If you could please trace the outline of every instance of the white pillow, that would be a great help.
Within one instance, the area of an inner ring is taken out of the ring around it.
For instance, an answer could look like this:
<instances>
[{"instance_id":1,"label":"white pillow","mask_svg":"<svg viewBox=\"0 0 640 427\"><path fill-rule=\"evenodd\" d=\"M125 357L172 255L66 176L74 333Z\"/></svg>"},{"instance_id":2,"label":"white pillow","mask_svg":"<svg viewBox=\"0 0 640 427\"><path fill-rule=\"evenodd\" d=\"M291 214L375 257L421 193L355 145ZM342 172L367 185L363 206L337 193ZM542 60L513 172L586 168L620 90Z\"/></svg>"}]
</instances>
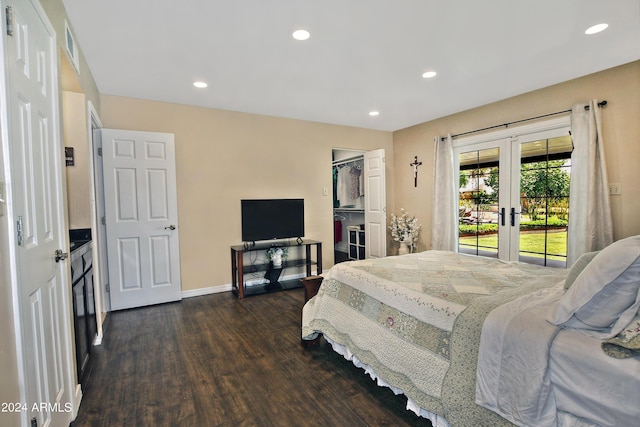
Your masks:
<instances>
[{"instance_id":1,"label":"white pillow","mask_svg":"<svg viewBox=\"0 0 640 427\"><path fill-rule=\"evenodd\" d=\"M629 324L638 311L640 304L640 235L616 241L598 253L583 269L552 312L550 322L556 325L597 331L600 338L608 338L616 335Z\"/></svg>"},{"instance_id":2,"label":"white pillow","mask_svg":"<svg viewBox=\"0 0 640 427\"><path fill-rule=\"evenodd\" d=\"M577 278L582 271L600 251L594 251L592 252L584 253L577 259L571 267L567 275L564 286L565 290L570 288Z\"/></svg>"}]
</instances>

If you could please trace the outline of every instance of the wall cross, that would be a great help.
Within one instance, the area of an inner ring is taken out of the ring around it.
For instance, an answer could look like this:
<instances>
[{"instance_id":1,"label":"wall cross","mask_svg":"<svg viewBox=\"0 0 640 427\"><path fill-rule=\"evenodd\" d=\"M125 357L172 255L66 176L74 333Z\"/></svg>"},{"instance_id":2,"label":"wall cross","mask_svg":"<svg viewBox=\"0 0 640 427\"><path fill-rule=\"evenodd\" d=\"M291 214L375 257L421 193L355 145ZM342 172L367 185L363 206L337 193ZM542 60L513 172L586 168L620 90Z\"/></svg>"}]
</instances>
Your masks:
<instances>
[{"instance_id":1,"label":"wall cross","mask_svg":"<svg viewBox=\"0 0 640 427\"><path fill-rule=\"evenodd\" d=\"M414 187L417 187L417 180L418 170L418 166L422 165L422 162L419 162L417 156L415 156L415 158L414 162L409 165L413 167L414 175Z\"/></svg>"}]
</instances>

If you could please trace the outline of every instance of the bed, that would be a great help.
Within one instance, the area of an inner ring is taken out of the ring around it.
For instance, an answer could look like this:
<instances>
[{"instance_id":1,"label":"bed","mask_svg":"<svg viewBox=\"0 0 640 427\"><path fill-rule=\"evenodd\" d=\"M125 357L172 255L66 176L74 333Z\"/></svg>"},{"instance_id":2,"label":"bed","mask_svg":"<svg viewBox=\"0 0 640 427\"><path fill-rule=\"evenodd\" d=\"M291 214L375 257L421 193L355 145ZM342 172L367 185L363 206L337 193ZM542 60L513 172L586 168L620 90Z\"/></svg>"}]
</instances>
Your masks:
<instances>
[{"instance_id":1,"label":"bed","mask_svg":"<svg viewBox=\"0 0 640 427\"><path fill-rule=\"evenodd\" d=\"M318 293L303 306L302 340L314 340L321 334L337 352L363 369L381 385L407 397L407 408L439 427L520 425L543 426L609 426L634 425L640 417L640 355L637 336L632 333L636 321L640 332L640 302L640 235L616 243L598 253L586 254L569 271L440 251L433 251L337 264L325 275ZM610 344L614 350L604 353L603 343ZM608 309L616 314L603 315Z\"/></svg>"}]
</instances>

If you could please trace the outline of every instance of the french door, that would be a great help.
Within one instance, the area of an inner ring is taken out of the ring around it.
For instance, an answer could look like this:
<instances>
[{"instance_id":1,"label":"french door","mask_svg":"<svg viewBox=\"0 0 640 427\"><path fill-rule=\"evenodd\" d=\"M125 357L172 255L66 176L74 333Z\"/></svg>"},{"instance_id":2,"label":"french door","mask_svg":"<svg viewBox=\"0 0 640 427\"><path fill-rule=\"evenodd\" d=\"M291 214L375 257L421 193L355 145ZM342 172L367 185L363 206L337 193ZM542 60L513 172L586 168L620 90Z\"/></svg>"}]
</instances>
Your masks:
<instances>
[{"instance_id":1,"label":"french door","mask_svg":"<svg viewBox=\"0 0 640 427\"><path fill-rule=\"evenodd\" d=\"M566 268L566 253L569 189L572 144L568 118L496 132L478 137L454 140L454 160L457 172L459 193L458 204L459 219L458 232L458 252L513 261L520 261L549 266Z\"/></svg>"}]
</instances>

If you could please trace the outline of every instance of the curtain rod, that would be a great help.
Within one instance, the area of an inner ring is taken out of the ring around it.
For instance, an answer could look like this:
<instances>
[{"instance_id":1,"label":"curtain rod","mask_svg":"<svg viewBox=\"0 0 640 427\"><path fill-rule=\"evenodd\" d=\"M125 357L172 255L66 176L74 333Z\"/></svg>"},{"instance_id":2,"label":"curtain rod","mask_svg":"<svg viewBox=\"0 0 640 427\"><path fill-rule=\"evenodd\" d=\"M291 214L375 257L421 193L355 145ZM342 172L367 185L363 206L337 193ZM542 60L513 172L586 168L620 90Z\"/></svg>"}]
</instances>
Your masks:
<instances>
[{"instance_id":1,"label":"curtain rod","mask_svg":"<svg viewBox=\"0 0 640 427\"><path fill-rule=\"evenodd\" d=\"M511 125L519 123L538 119L552 116L561 114L570 113L573 109L565 110L547 114L529 118L519 120L498 125L487 127L458 134L452 135L452 138L458 137L470 134L484 131L502 127L507 127ZM603 100L596 105L601 108L607 105L607 101ZM589 105L585 105L585 110L589 110ZM446 138L442 136L441 140L445 140Z\"/></svg>"}]
</instances>

